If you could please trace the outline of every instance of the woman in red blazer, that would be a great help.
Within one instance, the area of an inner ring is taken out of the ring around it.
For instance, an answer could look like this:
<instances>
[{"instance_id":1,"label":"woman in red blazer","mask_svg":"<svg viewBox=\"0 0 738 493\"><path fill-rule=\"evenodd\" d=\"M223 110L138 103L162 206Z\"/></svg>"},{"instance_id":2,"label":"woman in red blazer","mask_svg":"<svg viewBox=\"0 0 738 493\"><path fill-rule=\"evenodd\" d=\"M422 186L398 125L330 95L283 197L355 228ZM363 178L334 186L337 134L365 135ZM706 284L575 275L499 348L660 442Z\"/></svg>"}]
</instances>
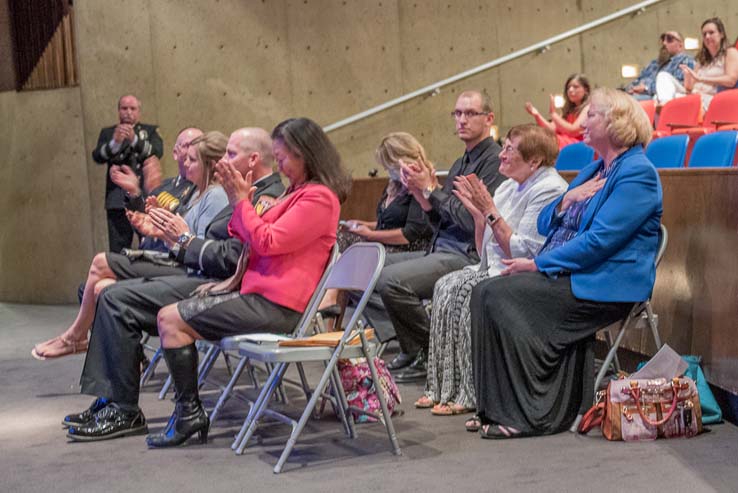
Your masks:
<instances>
[{"instance_id":1,"label":"woman in red blazer","mask_svg":"<svg viewBox=\"0 0 738 493\"><path fill-rule=\"evenodd\" d=\"M296 325L322 275L336 237L341 202L346 198L350 185L350 178L343 168L339 154L319 125L305 118L287 120L277 125L272 134L274 155L280 171L291 183L284 194L258 215L249 198L253 191L250 173L244 178L231 166L222 162L218 164L218 174L234 208L229 231L244 242L241 266L245 264L239 292L213 294L230 284L238 285L238 279L233 278L218 286L211 286L211 292L162 308L158 316L158 327L165 358L176 389L177 399L174 413L163 431L146 437L149 447L165 447L179 445L197 432L202 443L207 440L208 418L199 400L197 385L197 351L195 345L197 339L216 339L246 332L286 332Z\"/></svg>"}]
</instances>

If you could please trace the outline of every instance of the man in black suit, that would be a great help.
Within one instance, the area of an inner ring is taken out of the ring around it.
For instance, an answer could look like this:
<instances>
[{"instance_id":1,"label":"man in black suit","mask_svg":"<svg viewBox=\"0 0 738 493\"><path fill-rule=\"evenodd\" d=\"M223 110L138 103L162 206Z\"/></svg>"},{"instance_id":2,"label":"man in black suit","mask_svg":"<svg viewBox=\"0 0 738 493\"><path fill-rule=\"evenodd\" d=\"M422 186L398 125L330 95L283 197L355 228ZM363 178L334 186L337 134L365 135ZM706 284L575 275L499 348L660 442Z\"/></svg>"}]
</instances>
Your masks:
<instances>
[{"instance_id":1,"label":"man in black suit","mask_svg":"<svg viewBox=\"0 0 738 493\"><path fill-rule=\"evenodd\" d=\"M233 208L229 205L220 212L209 225L203 238L181 238L173 248L173 255L190 270L190 274L122 281L105 288L99 296L86 360L81 379L81 392L98 396L88 410L64 417L63 424L70 427L67 436L76 441L93 441L145 433L147 429L146 421L138 405L141 352L140 340L144 331L157 335L156 316L162 307L189 297L194 289L203 284L228 278L235 272L242 247L241 241L228 235L228 226ZM244 175L251 171L255 190L252 202L258 206L274 200L285 191L278 174L272 172L273 159L269 134L261 128L243 128L232 133L223 160Z\"/></svg>"},{"instance_id":2,"label":"man in black suit","mask_svg":"<svg viewBox=\"0 0 738 493\"><path fill-rule=\"evenodd\" d=\"M161 178L161 170L154 170L155 162L146 161L155 158L161 158L163 151L163 143L155 125L143 124L139 122L141 107L140 101L134 95L125 95L118 100L118 124L101 130L97 144L91 156L99 164L107 164L105 207L107 214L109 245L109 250L118 253L124 248L130 248L134 231L125 215L125 192L112 181L111 172L127 165L136 175L145 191L149 192L158 186ZM144 184L144 168L145 164L152 179Z\"/></svg>"}]
</instances>

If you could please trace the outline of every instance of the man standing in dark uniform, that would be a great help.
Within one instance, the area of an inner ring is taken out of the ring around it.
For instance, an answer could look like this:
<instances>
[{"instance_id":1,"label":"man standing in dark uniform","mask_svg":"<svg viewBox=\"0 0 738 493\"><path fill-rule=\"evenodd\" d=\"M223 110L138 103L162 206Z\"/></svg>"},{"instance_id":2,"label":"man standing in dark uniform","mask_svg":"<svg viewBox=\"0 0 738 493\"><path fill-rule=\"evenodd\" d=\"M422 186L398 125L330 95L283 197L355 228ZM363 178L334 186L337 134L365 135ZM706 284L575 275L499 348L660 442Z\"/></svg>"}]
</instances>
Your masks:
<instances>
[{"instance_id":1,"label":"man standing in dark uniform","mask_svg":"<svg viewBox=\"0 0 738 493\"><path fill-rule=\"evenodd\" d=\"M128 166L134 171L144 189L152 190L158 183L144 183L143 169L147 159L154 157L161 158L163 151L163 143L155 125L143 124L139 122L141 106L139 101L134 95L125 95L119 99L118 106L119 125L101 129L96 147L91 155L97 164L108 164L108 171L106 181L106 189L105 206L107 214L109 245L109 250L118 253L124 248L130 248L134 231L125 215L125 192L112 181L110 174L111 170L118 170L120 166ZM162 176L160 170L154 175Z\"/></svg>"}]
</instances>

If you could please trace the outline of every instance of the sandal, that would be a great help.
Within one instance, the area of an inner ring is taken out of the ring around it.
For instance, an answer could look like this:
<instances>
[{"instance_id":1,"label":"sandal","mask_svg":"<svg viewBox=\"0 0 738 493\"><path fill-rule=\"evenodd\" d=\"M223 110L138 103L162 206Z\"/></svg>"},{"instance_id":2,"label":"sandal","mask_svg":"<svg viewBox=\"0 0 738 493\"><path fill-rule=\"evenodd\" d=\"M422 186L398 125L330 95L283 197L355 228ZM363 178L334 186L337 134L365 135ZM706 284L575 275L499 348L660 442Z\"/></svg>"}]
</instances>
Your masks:
<instances>
[{"instance_id":1,"label":"sandal","mask_svg":"<svg viewBox=\"0 0 738 493\"><path fill-rule=\"evenodd\" d=\"M67 339L63 336L59 336L50 340L40 344L34 347L31 352L32 356L36 359L41 360L51 359L63 357L69 355L86 352L88 348L88 342L87 338L76 341ZM56 351L50 354L47 353L49 349L56 349Z\"/></svg>"},{"instance_id":2,"label":"sandal","mask_svg":"<svg viewBox=\"0 0 738 493\"><path fill-rule=\"evenodd\" d=\"M414 406L419 409L425 409L434 407L435 403L432 399L424 395L423 394L414 404Z\"/></svg>"},{"instance_id":3,"label":"sandal","mask_svg":"<svg viewBox=\"0 0 738 493\"><path fill-rule=\"evenodd\" d=\"M480 430L481 426L481 421L478 415L475 415L467 420L466 419L465 425L465 429L469 432L476 432Z\"/></svg>"},{"instance_id":4,"label":"sandal","mask_svg":"<svg viewBox=\"0 0 738 493\"><path fill-rule=\"evenodd\" d=\"M482 439L500 439L519 438L539 435L534 432L525 432L509 426L490 424L484 424L479 431Z\"/></svg>"},{"instance_id":5,"label":"sandal","mask_svg":"<svg viewBox=\"0 0 738 493\"><path fill-rule=\"evenodd\" d=\"M447 402L449 403L435 405L431 410L431 414L438 416L450 416L462 414L469 413L474 411L474 409L464 407L460 405L456 404L452 402Z\"/></svg>"}]
</instances>

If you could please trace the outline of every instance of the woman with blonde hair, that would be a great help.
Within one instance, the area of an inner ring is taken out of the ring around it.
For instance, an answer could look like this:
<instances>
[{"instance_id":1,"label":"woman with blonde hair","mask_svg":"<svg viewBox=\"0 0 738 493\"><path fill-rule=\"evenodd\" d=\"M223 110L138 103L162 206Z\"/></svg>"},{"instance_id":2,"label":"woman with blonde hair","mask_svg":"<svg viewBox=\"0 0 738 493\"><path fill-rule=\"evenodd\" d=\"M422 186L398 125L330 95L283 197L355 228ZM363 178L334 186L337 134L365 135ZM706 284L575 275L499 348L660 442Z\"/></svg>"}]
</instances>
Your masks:
<instances>
[{"instance_id":1,"label":"woman with blonde hair","mask_svg":"<svg viewBox=\"0 0 738 493\"><path fill-rule=\"evenodd\" d=\"M161 239L171 247L179 242L182 237L204 237L207 226L228 203L226 194L215 178L215 164L225 153L227 138L221 132L213 131L193 139L187 147L185 163L187 179L196 186L196 195L189 201L187 213L183 217L153 203L149 203L147 214L128 212L131 223L142 235ZM154 263L143 257L133 260L125 255L115 252L101 252L94 257L85 284L77 317L67 330L58 336L35 346L31 352L34 357L41 360L61 357L86 351L88 344L87 334L94 320L96 298L103 289L119 280L181 274L186 274L184 268L175 264Z\"/></svg>"},{"instance_id":2,"label":"woman with blonde hair","mask_svg":"<svg viewBox=\"0 0 738 493\"><path fill-rule=\"evenodd\" d=\"M580 411L589 407L593 398L594 362L592 344L598 330L626 316L633 304L650 298L655 279L655 264L662 211L662 192L658 173L645 155L644 146L652 139L650 122L637 101L627 94L607 87L594 90L584 124L584 142L594 148L600 158L584 168L564 193L542 210L537 221L538 232L546 237L543 247L534 259L520 257L501 260L506 267L499 276L481 282L471 291L471 316L472 363L480 431L483 438L509 438L557 433L568 429Z\"/></svg>"},{"instance_id":3,"label":"woman with blonde hair","mask_svg":"<svg viewBox=\"0 0 738 493\"><path fill-rule=\"evenodd\" d=\"M411 134L403 132L394 132L383 137L375 152L375 159L388 173L389 181L377 205L375 221L352 219L342 223L338 236L339 249L342 251L355 241L371 241L383 243L388 252L412 251L423 250L432 236L432 229L425 213L403 183L400 170L402 163L415 163L433 172L433 164L427 159L425 149Z\"/></svg>"}]
</instances>

